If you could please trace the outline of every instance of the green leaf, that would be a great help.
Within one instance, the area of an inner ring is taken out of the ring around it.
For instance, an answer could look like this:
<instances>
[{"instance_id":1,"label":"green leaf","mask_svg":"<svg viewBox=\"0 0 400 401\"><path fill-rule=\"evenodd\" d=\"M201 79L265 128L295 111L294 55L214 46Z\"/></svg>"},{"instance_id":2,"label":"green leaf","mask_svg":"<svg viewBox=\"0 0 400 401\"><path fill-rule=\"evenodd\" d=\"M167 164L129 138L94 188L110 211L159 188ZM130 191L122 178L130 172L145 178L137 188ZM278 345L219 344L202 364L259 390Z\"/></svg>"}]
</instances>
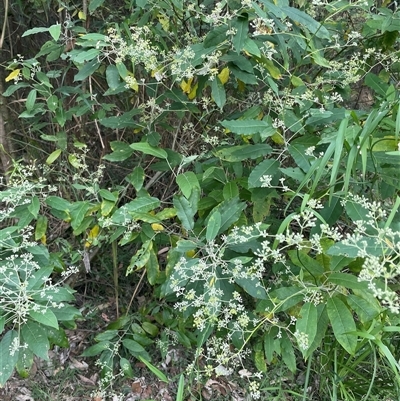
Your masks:
<instances>
[{"instance_id":1,"label":"green leaf","mask_svg":"<svg viewBox=\"0 0 400 401\"><path fill-rule=\"evenodd\" d=\"M53 328L47 328L47 335L51 346L52 345L56 345L63 348L68 348L69 346L69 342L66 334L64 330L64 329L61 328L57 330Z\"/></svg>"},{"instance_id":2,"label":"green leaf","mask_svg":"<svg viewBox=\"0 0 400 401\"><path fill-rule=\"evenodd\" d=\"M81 50L76 53L72 57L75 63L81 64L89 61L94 59L96 62L101 50L94 48L92 48L88 50Z\"/></svg>"},{"instance_id":3,"label":"green leaf","mask_svg":"<svg viewBox=\"0 0 400 401\"><path fill-rule=\"evenodd\" d=\"M37 218L40 208L40 202L38 197L37 196L33 196L35 197L32 197L31 202L28 206L28 209L31 214L34 218Z\"/></svg>"},{"instance_id":4,"label":"green leaf","mask_svg":"<svg viewBox=\"0 0 400 401\"><path fill-rule=\"evenodd\" d=\"M337 297L332 297L327 300L327 311L329 319L331 323L334 334L337 340L342 346L349 354L354 355L356 350L357 344L357 337L353 334L348 334L356 331L356 326L355 322L351 313L345 304Z\"/></svg>"},{"instance_id":5,"label":"green leaf","mask_svg":"<svg viewBox=\"0 0 400 401\"><path fill-rule=\"evenodd\" d=\"M46 164L49 165L50 165L56 161L60 155L61 155L62 151L61 149L57 149L51 153L46 160Z\"/></svg>"},{"instance_id":6,"label":"green leaf","mask_svg":"<svg viewBox=\"0 0 400 401\"><path fill-rule=\"evenodd\" d=\"M70 211L71 217L71 225L74 230L77 230L81 224L91 206L89 202L87 201L78 201L73 204Z\"/></svg>"},{"instance_id":7,"label":"green leaf","mask_svg":"<svg viewBox=\"0 0 400 401\"><path fill-rule=\"evenodd\" d=\"M194 228L194 216L196 212L192 207L189 201L183 196L173 196L173 205L176 210L177 216L181 222L185 230L190 231Z\"/></svg>"},{"instance_id":8,"label":"green leaf","mask_svg":"<svg viewBox=\"0 0 400 401\"><path fill-rule=\"evenodd\" d=\"M297 167L293 168L290 167L286 168L279 168L280 171L285 175L299 182L300 182L304 179L305 175L303 171L299 168Z\"/></svg>"},{"instance_id":9,"label":"green leaf","mask_svg":"<svg viewBox=\"0 0 400 401\"><path fill-rule=\"evenodd\" d=\"M328 255L342 255L346 257L353 258L357 258L360 250L359 247L361 243L363 248L368 255L373 255L378 257L382 255L382 248L376 243L376 239L373 237L361 237L357 244L348 244L347 242L343 243L342 241L337 242L337 243L329 248L327 252Z\"/></svg>"},{"instance_id":10,"label":"green leaf","mask_svg":"<svg viewBox=\"0 0 400 401\"><path fill-rule=\"evenodd\" d=\"M261 180L264 175L271 176L277 181L278 178L277 175L279 173L279 169L280 163L276 160L268 159L263 161L255 167L249 176L248 183L249 188L262 187L262 182ZM274 183L271 184L274 185Z\"/></svg>"},{"instance_id":11,"label":"green leaf","mask_svg":"<svg viewBox=\"0 0 400 401\"><path fill-rule=\"evenodd\" d=\"M297 368L296 363L296 359L293 348L292 343L285 331L282 331L281 336L282 334L282 337L280 341L281 346L281 350L282 360L292 373L295 373Z\"/></svg>"},{"instance_id":12,"label":"green leaf","mask_svg":"<svg viewBox=\"0 0 400 401\"><path fill-rule=\"evenodd\" d=\"M122 343L125 348L129 350L129 351L133 356L138 357L140 353L145 352L145 349L140 344L133 340L126 338L122 340Z\"/></svg>"},{"instance_id":13,"label":"green leaf","mask_svg":"<svg viewBox=\"0 0 400 401\"><path fill-rule=\"evenodd\" d=\"M67 120L67 115L64 109L59 107L56 109L55 116L56 122L63 128ZM60 147L62 146L60 145L59 145Z\"/></svg>"},{"instance_id":14,"label":"green leaf","mask_svg":"<svg viewBox=\"0 0 400 401\"><path fill-rule=\"evenodd\" d=\"M218 211L221 216L221 226L219 230L218 234L222 233L228 230L232 225L234 223L239 219L241 213L246 207L246 203L239 201L239 198L232 198L234 199L225 200L215 207L214 207L209 216L206 220L206 224L208 224L210 217L211 219L212 214Z\"/></svg>"},{"instance_id":15,"label":"green leaf","mask_svg":"<svg viewBox=\"0 0 400 401\"><path fill-rule=\"evenodd\" d=\"M134 271L143 268L148 262L151 255L151 252L153 248L153 243L151 240L147 240L142 244L141 248L137 251L135 255L133 255L127 268L126 275L130 274Z\"/></svg>"},{"instance_id":16,"label":"green leaf","mask_svg":"<svg viewBox=\"0 0 400 401\"><path fill-rule=\"evenodd\" d=\"M80 161L76 155L74 154L69 154L68 156L68 160L71 165L75 168L78 169L80 169L81 165Z\"/></svg>"},{"instance_id":17,"label":"green leaf","mask_svg":"<svg viewBox=\"0 0 400 401\"><path fill-rule=\"evenodd\" d=\"M206 240L209 241L213 240L218 234L221 227L221 223L222 223L221 219L221 215L217 209L215 212L213 212L208 220L206 232Z\"/></svg>"},{"instance_id":18,"label":"green leaf","mask_svg":"<svg viewBox=\"0 0 400 401\"><path fill-rule=\"evenodd\" d=\"M232 43L237 53L240 53L241 51L244 47L245 42L248 37L249 28L249 24L248 19L243 16L238 16L238 18L233 20L232 23L232 27L236 32L232 39Z\"/></svg>"},{"instance_id":19,"label":"green leaf","mask_svg":"<svg viewBox=\"0 0 400 401\"><path fill-rule=\"evenodd\" d=\"M144 170L141 165L134 168L134 169L126 178L127 181L131 184L132 184L136 191L140 191L142 189L144 181L145 175Z\"/></svg>"},{"instance_id":20,"label":"green leaf","mask_svg":"<svg viewBox=\"0 0 400 401\"><path fill-rule=\"evenodd\" d=\"M259 299L268 299L268 296L260 280L253 277L235 277L234 279L237 284L241 287L250 295L254 298Z\"/></svg>"},{"instance_id":21,"label":"green leaf","mask_svg":"<svg viewBox=\"0 0 400 401\"><path fill-rule=\"evenodd\" d=\"M233 162L241 161L249 159L255 159L259 157L264 156L272 152L272 148L267 144L257 144L253 145L249 144L245 144L247 145L233 146L222 148L217 149L214 153L217 157L224 161Z\"/></svg>"},{"instance_id":22,"label":"green leaf","mask_svg":"<svg viewBox=\"0 0 400 401\"><path fill-rule=\"evenodd\" d=\"M93 14L94 11L101 6L104 2L104 0L92 0L89 2L89 6L88 9L90 14Z\"/></svg>"},{"instance_id":23,"label":"green leaf","mask_svg":"<svg viewBox=\"0 0 400 401\"><path fill-rule=\"evenodd\" d=\"M328 328L329 322L325 304L324 303L317 305L318 318L317 323L317 331L314 340L310 345L307 351L303 353L303 358L309 358L312 353L318 348L325 337L327 328Z\"/></svg>"},{"instance_id":24,"label":"green leaf","mask_svg":"<svg viewBox=\"0 0 400 401\"><path fill-rule=\"evenodd\" d=\"M224 86L221 82L218 76L215 76L211 83L211 94L212 98L218 107L222 110L226 102L226 94Z\"/></svg>"},{"instance_id":25,"label":"green leaf","mask_svg":"<svg viewBox=\"0 0 400 401\"><path fill-rule=\"evenodd\" d=\"M335 256L330 257L329 268L332 271L338 271L342 269L344 267L349 266L350 263L354 261L353 260L352 258L348 258L340 255L338 256L335 255Z\"/></svg>"},{"instance_id":26,"label":"green leaf","mask_svg":"<svg viewBox=\"0 0 400 401\"><path fill-rule=\"evenodd\" d=\"M58 323L57 317L55 315L49 308L43 306L42 311L39 312L34 310L30 310L29 312L29 316L36 321L46 326L49 326L54 328L57 329L59 328Z\"/></svg>"},{"instance_id":27,"label":"green leaf","mask_svg":"<svg viewBox=\"0 0 400 401\"><path fill-rule=\"evenodd\" d=\"M316 307L313 303L307 302L303 304L296 322L296 331L300 333L300 335L304 333L308 338L308 345L307 349L300 348L303 354L307 351L309 347L313 342L315 338L317 332L318 324L318 312Z\"/></svg>"},{"instance_id":28,"label":"green leaf","mask_svg":"<svg viewBox=\"0 0 400 401\"><path fill-rule=\"evenodd\" d=\"M177 394L176 401L183 401L184 399L184 395L185 385L184 376L185 375L181 374L179 380L178 389Z\"/></svg>"},{"instance_id":29,"label":"green leaf","mask_svg":"<svg viewBox=\"0 0 400 401\"><path fill-rule=\"evenodd\" d=\"M271 123L263 120L248 119L246 120L225 120L221 122L221 125L232 132L239 135L250 135L259 133L270 136L277 131L272 127Z\"/></svg>"},{"instance_id":30,"label":"green leaf","mask_svg":"<svg viewBox=\"0 0 400 401\"><path fill-rule=\"evenodd\" d=\"M238 186L235 181L230 181L224 185L223 192L224 199L227 200L237 197L239 197L239 190Z\"/></svg>"},{"instance_id":31,"label":"green leaf","mask_svg":"<svg viewBox=\"0 0 400 401\"><path fill-rule=\"evenodd\" d=\"M81 356L86 357L91 357L99 355L101 353L106 350L111 349L113 348L113 344L109 341L102 341L101 343L95 344L84 350Z\"/></svg>"},{"instance_id":32,"label":"green leaf","mask_svg":"<svg viewBox=\"0 0 400 401\"><path fill-rule=\"evenodd\" d=\"M241 81L245 84L253 85L257 85L258 83L257 77L256 77L254 73L248 73L238 68L237 68L233 65L229 65L230 70L237 79Z\"/></svg>"},{"instance_id":33,"label":"green leaf","mask_svg":"<svg viewBox=\"0 0 400 401\"><path fill-rule=\"evenodd\" d=\"M328 277L327 281L333 283L333 284L341 286L348 289L359 290L366 290L367 288L367 282L358 281L357 277L351 274L339 272L332 272Z\"/></svg>"},{"instance_id":34,"label":"green leaf","mask_svg":"<svg viewBox=\"0 0 400 401\"><path fill-rule=\"evenodd\" d=\"M58 40L61 34L61 29L62 25L58 23L49 27L49 32L52 37L55 41L59 41Z\"/></svg>"},{"instance_id":35,"label":"green leaf","mask_svg":"<svg viewBox=\"0 0 400 401\"><path fill-rule=\"evenodd\" d=\"M159 331L158 327L155 325L149 322L143 322L142 326L144 330L152 336L154 337L158 335Z\"/></svg>"},{"instance_id":36,"label":"green leaf","mask_svg":"<svg viewBox=\"0 0 400 401\"><path fill-rule=\"evenodd\" d=\"M244 42L243 50L244 50L253 55L257 57L261 57L261 52L258 46L255 41L247 37Z\"/></svg>"},{"instance_id":37,"label":"green leaf","mask_svg":"<svg viewBox=\"0 0 400 401\"><path fill-rule=\"evenodd\" d=\"M321 276L324 272L324 266L316 260L308 255L304 252L295 250L289 250L288 254L292 263L301 268L305 270L304 271L309 273L314 276Z\"/></svg>"},{"instance_id":38,"label":"green leaf","mask_svg":"<svg viewBox=\"0 0 400 401\"><path fill-rule=\"evenodd\" d=\"M98 69L101 64L97 59L97 56L90 61L84 64L83 68L81 68L79 72L75 75L74 80L74 82L78 81L82 81L84 80L91 75ZM97 52L100 53L100 51Z\"/></svg>"},{"instance_id":39,"label":"green leaf","mask_svg":"<svg viewBox=\"0 0 400 401\"><path fill-rule=\"evenodd\" d=\"M49 28L41 27L37 27L28 30L23 33L22 36L23 37L34 34L38 33L47 32L49 31Z\"/></svg>"},{"instance_id":40,"label":"green leaf","mask_svg":"<svg viewBox=\"0 0 400 401\"><path fill-rule=\"evenodd\" d=\"M381 309L378 302L372 297L370 297L370 301L368 298L363 298L357 295L353 294L349 294L347 297L347 301L352 310L357 314L363 324L370 322L374 319L381 313Z\"/></svg>"},{"instance_id":41,"label":"green leaf","mask_svg":"<svg viewBox=\"0 0 400 401\"><path fill-rule=\"evenodd\" d=\"M46 287L41 290L43 291L37 292L32 294L32 299L38 302L42 301L47 298L51 298L51 300L57 303L74 301L75 299L73 290L66 286L67 287L56 287L58 288ZM35 275L35 280L33 280L33 275L28 281L28 288L31 289L35 288L36 289L40 288L47 277L50 277L52 270L52 265L47 267L42 267ZM40 275L37 273L41 273Z\"/></svg>"},{"instance_id":42,"label":"green leaf","mask_svg":"<svg viewBox=\"0 0 400 401\"><path fill-rule=\"evenodd\" d=\"M10 378L17 363L19 356L20 349L15 349L15 346L12 345L18 341L19 335L15 330L8 330L4 335L1 340L0 345L0 387L4 387L5 384L9 378Z\"/></svg>"},{"instance_id":43,"label":"green leaf","mask_svg":"<svg viewBox=\"0 0 400 401\"><path fill-rule=\"evenodd\" d=\"M106 330L101 332L95 336L95 341L97 342L110 341L116 339L119 330L127 325L127 320L125 315L124 315L108 325Z\"/></svg>"},{"instance_id":44,"label":"green leaf","mask_svg":"<svg viewBox=\"0 0 400 401\"><path fill-rule=\"evenodd\" d=\"M114 141L110 143L111 148L113 151L112 153L107 155L103 157L104 160L113 161L123 161L130 157L134 152L132 148L127 144L122 142L116 141Z\"/></svg>"},{"instance_id":45,"label":"green leaf","mask_svg":"<svg viewBox=\"0 0 400 401\"><path fill-rule=\"evenodd\" d=\"M276 326L272 326L269 331L267 331L264 335L264 350L266 359L269 364L273 361L274 354L276 351L276 346L275 346L278 335L279 332L277 327Z\"/></svg>"},{"instance_id":46,"label":"green leaf","mask_svg":"<svg viewBox=\"0 0 400 401\"><path fill-rule=\"evenodd\" d=\"M276 310L277 312L281 311L285 311L301 302L304 297L303 290L299 287L291 286L293 287L280 287L274 290L270 294L270 296L278 306Z\"/></svg>"},{"instance_id":47,"label":"green leaf","mask_svg":"<svg viewBox=\"0 0 400 401\"><path fill-rule=\"evenodd\" d=\"M204 44L204 48L208 48L220 45L227 41L227 38L226 33L228 29L229 28L225 25L220 25L222 26L218 26L210 31L207 35L203 43Z\"/></svg>"},{"instance_id":48,"label":"green leaf","mask_svg":"<svg viewBox=\"0 0 400 401\"><path fill-rule=\"evenodd\" d=\"M168 379L163 372L162 372L145 359L143 357L139 356L138 359L147 366L150 371L156 375L159 379L160 380L166 383L170 383Z\"/></svg>"},{"instance_id":49,"label":"green leaf","mask_svg":"<svg viewBox=\"0 0 400 401\"><path fill-rule=\"evenodd\" d=\"M308 136L310 137L296 139L292 141L288 147L288 151L294 160L297 166L307 173L310 168L310 161L316 158L313 156L307 156L305 153L308 147L314 146L318 143L318 139L312 136Z\"/></svg>"},{"instance_id":50,"label":"green leaf","mask_svg":"<svg viewBox=\"0 0 400 401\"><path fill-rule=\"evenodd\" d=\"M188 199L190 196L194 188L200 189L200 185L196 175L193 172L190 171L180 174L176 177L176 181L183 195Z\"/></svg>"},{"instance_id":51,"label":"green leaf","mask_svg":"<svg viewBox=\"0 0 400 401\"><path fill-rule=\"evenodd\" d=\"M157 198L146 195L147 196L142 196L137 198L123 206L129 211L130 212L146 213L155 209L159 207L160 206L160 202Z\"/></svg>"},{"instance_id":52,"label":"green leaf","mask_svg":"<svg viewBox=\"0 0 400 401\"><path fill-rule=\"evenodd\" d=\"M56 317L58 321L67 322L71 321L71 322L82 317L82 316L79 310L74 307L70 305L64 305L61 309L59 308L52 308L53 313Z\"/></svg>"},{"instance_id":53,"label":"green leaf","mask_svg":"<svg viewBox=\"0 0 400 401\"><path fill-rule=\"evenodd\" d=\"M121 359L120 357L120 367L125 377L132 378L134 377L134 373L132 367L128 359L122 357Z\"/></svg>"},{"instance_id":54,"label":"green leaf","mask_svg":"<svg viewBox=\"0 0 400 401\"><path fill-rule=\"evenodd\" d=\"M139 143L134 143L130 145L130 148L141 152L145 154L151 155L162 159L167 159L168 157L167 152L163 149L152 146L146 142L137 142Z\"/></svg>"},{"instance_id":55,"label":"green leaf","mask_svg":"<svg viewBox=\"0 0 400 401\"><path fill-rule=\"evenodd\" d=\"M140 127L133 117L141 112L139 109L132 109L132 110L121 115L117 116L101 118L100 117L99 121L102 125L108 128L118 129L127 128L136 128ZM124 142L115 141L111 142L111 146L112 150L116 151L118 149L114 149L113 144L120 144ZM113 160L107 159L111 161ZM127 146L129 145L124 144Z\"/></svg>"},{"instance_id":56,"label":"green leaf","mask_svg":"<svg viewBox=\"0 0 400 401\"><path fill-rule=\"evenodd\" d=\"M44 360L49 360L48 352L50 348L50 345L47 337L47 333L45 329L40 325L32 321L27 321L21 328L21 334L23 342L27 344L29 349L38 357Z\"/></svg>"},{"instance_id":57,"label":"green leaf","mask_svg":"<svg viewBox=\"0 0 400 401\"><path fill-rule=\"evenodd\" d=\"M368 213L369 213L367 209L366 209L361 205L360 204L353 201L347 201L345 205L345 209L347 214L351 219L353 222L358 221L369 221Z\"/></svg>"},{"instance_id":58,"label":"green leaf","mask_svg":"<svg viewBox=\"0 0 400 401\"><path fill-rule=\"evenodd\" d=\"M35 105L37 95L37 91L38 90L34 89L30 91L27 97L25 104L25 106L28 112L32 111Z\"/></svg>"},{"instance_id":59,"label":"green leaf","mask_svg":"<svg viewBox=\"0 0 400 401\"><path fill-rule=\"evenodd\" d=\"M322 25L310 16L304 12L300 10L293 7L284 6L279 9L284 12L286 15L288 17L295 22L299 23L301 25L319 38L324 39L330 39L330 34L328 30Z\"/></svg>"},{"instance_id":60,"label":"green leaf","mask_svg":"<svg viewBox=\"0 0 400 401\"><path fill-rule=\"evenodd\" d=\"M8 97L12 95L15 92L20 89L29 87L29 84L23 82L19 82L21 83L11 85L2 93L3 97Z\"/></svg>"},{"instance_id":61,"label":"green leaf","mask_svg":"<svg viewBox=\"0 0 400 401\"><path fill-rule=\"evenodd\" d=\"M3 334L4 329L6 321L5 317L4 316L0 316L0 335Z\"/></svg>"},{"instance_id":62,"label":"green leaf","mask_svg":"<svg viewBox=\"0 0 400 401\"><path fill-rule=\"evenodd\" d=\"M23 352L19 352L19 357L15 367L17 372L20 377L25 379L29 377L30 373L33 363L34 359L34 355L32 351L28 348L24 348Z\"/></svg>"},{"instance_id":63,"label":"green leaf","mask_svg":"<svg viewBox=\"0 0 400 401\"><path fill-rule=\"evenodd\" d=\"M308 117L306 121L306 125L313 125L324 124L325 121L330 118L333 114L332 112L328 110L315 109L311 109L307 112L309 113L310 117Z\"/></svg>"},{"instance_id":64,"label":"green leaf","mask_svg":"<svg viewBox=\"0 0 400 401\"><path fill-rule=\"evenodd\" d=\"M263 349L263 344L259 341L254 348L254 363L258 371L262 372L266 372L267 368Z\"/></svg>"},{"instance_id":65,"label":"green leaf","mask_svg":"<svg viewBox=\"0 0 400 401\"><path fill-rule=\"evenodd\" d=\"M365 84L369 87L374 90L376 94L384 98L386 97L386 92L389 86L389 85L384 82L376 75L370 72L366 74L365 79Z\"/></svg>"},{"instance_id":66,"label":"green leaf","mask_svg":"<svg viewBox=\"0 0 400 401\"><path fill-rule=\"evenodd\" d=\"M147 275L147 279L150 285L155 285L160 274L160 270L158 260L158 258L153 248L150 249L150 254L148 260L145 265Z\"/></svg>"},{"instance_id":67,"label":"green leaf","mask_svg":"<svg viewBox=\"0 0 400 401\"><path fill-rule=\"evenodd\" d=\"M26 285L26 289L30 291L35 290L36 290L42 287L45 282L50 276L53 272L53 266L49 265L50 266L46 266L42 267L33 274L27 279ZM43 294L39 294L38 298L43 301L43 300L47 298L40 296ZM34 297L38 294L33 294L31 299L35 299ZM47 295L46 292L45 295Z\"/></svg>"},{"instance_id":68,"label":"green leaf","mask_svg":"<svg viewBox=\"0 0 400 401\"><path fill-rule=\"evenodd\" d=\"M118 200L118 194L105 189L100 189L98 193L104 200L107 200L111 202L117 202Z\"/></svg>"},{"instance_id":69,"label":"green leaf","mask_svg":"<svg viewBox=\"0 0 400 401\"><path fill-rule=\"evenodd\" d=\"M112 64L107 67L106 72L106 78L108 86L111 90L115 90L116 89L120 86L121 82L119 71L115 65Z\"/></svg>"},{"instance_id":70,"label":"green leaf","mask_svg":"<svg viewBox=\"0 0 400 401\"><path fill-rule=\"evenodd\" d=\"M46 198L46 204L50 207L56 210L63 211L67 211L71 209L72 204L66 200L60 197L56 196L50 196Z\"/></svg>"}]
</instances>

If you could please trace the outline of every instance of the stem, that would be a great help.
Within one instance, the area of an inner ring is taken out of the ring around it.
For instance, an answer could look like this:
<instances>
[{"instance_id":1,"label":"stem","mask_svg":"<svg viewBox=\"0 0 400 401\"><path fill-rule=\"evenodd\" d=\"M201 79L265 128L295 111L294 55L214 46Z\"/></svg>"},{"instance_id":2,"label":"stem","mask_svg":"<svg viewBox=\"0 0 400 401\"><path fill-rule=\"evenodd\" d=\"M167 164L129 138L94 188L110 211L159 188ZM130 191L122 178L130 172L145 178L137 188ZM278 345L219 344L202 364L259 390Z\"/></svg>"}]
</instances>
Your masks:
<instances>
[{"instance_id":1,"label":"stem","mask_svg":"<svg viewBox=\"0 0 400 401\"><path fill-rule=\"evenodd\" d=\"M119 318L119 299L118 278L118 270L117 249L117 242L113 240L112 245L112 252L113 266L113 270L114 290L115 294L116 310L117 318Z\"/></svg>"}]
</instances>

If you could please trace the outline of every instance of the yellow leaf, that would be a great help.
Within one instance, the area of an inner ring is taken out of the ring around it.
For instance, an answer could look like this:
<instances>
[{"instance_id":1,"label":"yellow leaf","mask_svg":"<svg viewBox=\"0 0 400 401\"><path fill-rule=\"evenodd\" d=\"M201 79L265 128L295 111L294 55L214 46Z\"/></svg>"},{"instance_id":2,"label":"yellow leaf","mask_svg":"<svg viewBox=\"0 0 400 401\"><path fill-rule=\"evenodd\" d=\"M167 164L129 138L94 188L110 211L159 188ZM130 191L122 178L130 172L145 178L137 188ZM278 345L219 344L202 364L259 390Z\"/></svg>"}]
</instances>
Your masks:
<instances>
[{"instance_id":1,"label":"yellow leaf","mask_svg":"<svg viewBox=\"0 0 400 401\"><path fill-rule=\"evenodd\" d=\"M164 229L164 227L160 224L156 223L152 223L154 224L151 224L152 229L155 231L163 231Z\"/></svg>"},{"instance_id":2,"label":"yellow leaf","mask_svg":"<svg viewBox=\"0 0 400 401\"><path fill-rule=\"evenodd\" d=\"M192 100L196 97L196 93L198 88L198 83L196 83L194 87L192 89L188 95L188 97L191 101Z\"/></svg>"},{"instance_id":3,"label":"yellow leaf","mask_svg":"<svg viewBox=\"0 0 400 401\"><path fill-rule=\"evenodd\" d=\"M124 79L128 86L136 92L138 92L139 86L136 79L132 73L129 73Z\"/></svg>"},{"instance_id":4,"label":"yellow leaf","mask_svg":"<svg viewBox=\"0 0 400 401\"><path fill-rule=\"evenodd\" d=\"M196 253L196 250L192 249L194 250L190 250L185 253L187 257L192 258L193 258Z\"/></svg>"},{"instance_id":5,"label":"yellow leaf","mask_svg":"<svg viewBox=\"0 0 400 401\"><path fill-rule=\"evenodd\" d=\"M86 248L90 247L95 239L97 238L99 234L100 228L98 225L95 225L89 232L87 239L86 243L85 241L85 246Z\"/></svg>"},{"instance_id":6,"label":"yellow leaf","mask_svg":"<svg viewBox=\"0 0 400 401\"><path fill-rule=\"evenodd\" d=\"M228 67L225 67L218 75L218 76L223 86L229 79L229 77L230 71Z\"/></svg>"},{"instance_id":7,"label":"yellow leaf","mask_svg":"<svg viewBox=\"0 0 400 401\"><path fill-rule=\"evenodd\" d=\"M285 142L285 141L282 135L277 131L271 136L271 140L275 143L279 145L283 145Z\"/></svg>"},{"instance_id":8,"label":"yellow leaf","mask_svg":"<svg viewBox=\"0 0 400 401\"><path fill-rule=\"evenodd\" d=\"M163 30L167 32L169 31L169 20L167 16L165 15L160 13L159 15L158 13L158 19L161 25Z\"/></svg>"},{"instance_id":9,"label":"yellow leaf","mask_svg":"<svg viewBox=\"0 0 400 401\"><path fill-rule=\"evenodd\" d=\"M47 241L46 235L43 235L40 240L43 245L46 245L46 239Z\"/></svg>"},{"instance_id":10,"label":"yellow leaf","mask_svg":"<svg viewBox=\"0 0 400 401\"><path fill-rule=\"evenodd\" d=\"M238 86L239 92L244 92L245 88L245 83L238 79L237 82L238 82Z\"/></svg>"},{"instance_id":11,"label":"yellow leaf","mask_svg":"<svg viewBox=\"0 0 400 401\"><path fill-rule=\"evenodd\" d=\"M264 58L263 61L264 66L266 67L271 76L275 79L281 79L282 77L280 70L277 68L271 60Z\"/></svg>"},{"instance_id":12,"label":"yellow leaf","mask_svg":"<svg viewBox=\"0 0 400 401\"><path fill-rule=\"evenodd\" d=\"M163 76L163 67L159 67L151 71L151 76L152 78L156 78L157 81L161 81Z\"/></svg>"},{"instance_id":13,"label":"yellow leaf","mask_svg":"<svg viewBox=\"0 0 400 401\"><path fill-rule=\"evenodd\" d=\"M12 71L5 79L6 82L8 82L16 78L17 78L20 73L20 69L16 69Z\"/></svg>"},{"instance_id":14,"label":"yellow leaf","mask_svg":"<svg viewBox=\"0 0 400 401\"><path fill-rule=\"evenodd\" d=\"M389 247L389 248L394 249L394 245L393 244L388 238L384 238L384 240Z\"/></svg>"},{"instance_id":15,"label":"yellow leaf","mask_svg":"<svg viewBox=\"0 0 400 401\"><path fill-rule=\"evenodd\" d=\"M186 81L185 82L184 78L180 84L180 86L184 93L185 93L189 94L191 91L191 85L193 81L193 77Z\"/></svg>"},{"instance_id":16,"label":"yellow leaf","mask_svg":"<svg viewBox=\"0 0 400 401\"><path fill-rule=\"evenodd\" d=\"M79 11L78 16L79 19L82 20L86 20L86 15L83 11Z\"/></svg>"}]
</instances>

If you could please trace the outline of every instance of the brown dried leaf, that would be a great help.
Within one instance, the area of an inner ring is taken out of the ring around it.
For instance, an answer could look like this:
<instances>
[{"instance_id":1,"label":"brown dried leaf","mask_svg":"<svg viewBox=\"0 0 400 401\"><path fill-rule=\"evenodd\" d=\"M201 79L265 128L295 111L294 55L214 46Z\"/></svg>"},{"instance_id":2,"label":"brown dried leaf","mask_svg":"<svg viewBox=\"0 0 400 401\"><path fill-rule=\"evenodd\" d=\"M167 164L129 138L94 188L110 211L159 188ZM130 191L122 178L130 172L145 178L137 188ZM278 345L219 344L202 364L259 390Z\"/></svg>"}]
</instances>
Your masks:
<instances>
[{"instance_id":1,"label":"brown dried leaf","mask_svg":"<svg viewBox=\"0 0 400 401\"><path fill-rule=\"evenodd\" d=\"M87 363L83 361L79 361L72 357L70 357L71 365L70 363L70 368L80 370L87 370L89 366L88 365Z\"/></svg>"},{"instance_id":2,"label":"brown dried leaf","mask_svg":"<svg viewBox=\"0 0 400 401\"><path fill-rule=\"evenodd\" d=\"M133 394L141 394L142 392L142 386L140 380L133 382L131 385L132 390Z\"/></svg>"},{"instance_id":3,"label":"brown dried leaf","mask_svg":"<svg viewBox=\"0 0 400 401\"><path fill-rule=\"evenodd\" d=\"M82 375L78 375L79 378L84 384L92 386L96 386L96 383L92 380Z\"/></svg>"}]
</instances>

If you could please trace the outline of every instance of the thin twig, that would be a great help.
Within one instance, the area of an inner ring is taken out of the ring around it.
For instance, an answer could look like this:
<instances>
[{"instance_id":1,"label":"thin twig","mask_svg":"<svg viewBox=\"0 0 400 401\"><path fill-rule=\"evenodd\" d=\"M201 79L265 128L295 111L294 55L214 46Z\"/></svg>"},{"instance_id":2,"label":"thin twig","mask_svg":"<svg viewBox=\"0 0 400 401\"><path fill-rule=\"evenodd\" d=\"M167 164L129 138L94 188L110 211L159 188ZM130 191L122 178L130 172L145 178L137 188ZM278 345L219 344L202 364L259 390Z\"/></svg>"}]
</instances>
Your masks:
<instances>
[{"instance_id":1,"label":"thin twig","mask_svg":"<svg viewBox=\"0 0 400 401\"><path fill-rule=\"evenodd\" d=\"M145 275L146 271L146 269L143 269L143 272L141 276L139 281L136 286L133 294L130 301L126 311L125 315L127 315L130 309L134 299L138 291L142 281Z\"/></svg>"}]
</instances>

